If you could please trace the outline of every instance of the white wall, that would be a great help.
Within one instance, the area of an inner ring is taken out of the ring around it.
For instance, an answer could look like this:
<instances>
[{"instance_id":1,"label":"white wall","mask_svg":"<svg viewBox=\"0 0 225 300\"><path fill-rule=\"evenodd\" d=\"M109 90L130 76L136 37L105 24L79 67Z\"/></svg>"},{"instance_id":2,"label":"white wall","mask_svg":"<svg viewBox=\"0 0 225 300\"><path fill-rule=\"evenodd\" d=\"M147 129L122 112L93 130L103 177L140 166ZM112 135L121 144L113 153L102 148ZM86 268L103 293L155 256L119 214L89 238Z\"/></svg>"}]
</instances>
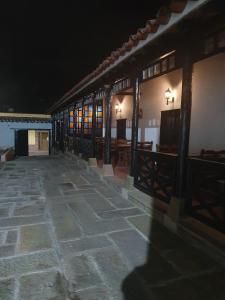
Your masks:
<instances>
[{"instance_id":1,"label":"white wall","mask_svg":"<svg viewBox=\"0 0 225 300\"><path fill-rule=\"evenodd\" d=\"M193 76L193 89L192 110L191 121L190 144L189 150L190 154L199 154L202 149L220 150L225 148L225 140L224 136L225 126L225 54L219 54L201 61L194 65Z\"/></svg>"},{"instance_id":2,"label":"white wall","mask_svg":"<svg viewBox=\"0 0 225 300\"><path fill-rule=\"evenodd\" d=\"M51 131L52 127L52 124L50 123L32 123L14 122L0 122L0 148L1 148L15 147L15 130L18 129L44 129L48 130L49 128Z\"/></svg>"},{"instance_id":3,"label":"white wall","mask_svg":"<svg viewBox=\"0 0 225 300\"><path fill-rule=\"evenodd\" d=\"M156 151L156 146L159 142L160 130L160 125L161 111L180 108L181 99L182 83L182 71L183 70L179 69L151 80L145 82L141 84L141 94L140 107L143 111L143 118L139 120L139 125L141 129L141 141L153 141L153 150ZM168 88L175 94L175 102L168 105L166 105L165 92Z\"/></svg>"}]
</instances>

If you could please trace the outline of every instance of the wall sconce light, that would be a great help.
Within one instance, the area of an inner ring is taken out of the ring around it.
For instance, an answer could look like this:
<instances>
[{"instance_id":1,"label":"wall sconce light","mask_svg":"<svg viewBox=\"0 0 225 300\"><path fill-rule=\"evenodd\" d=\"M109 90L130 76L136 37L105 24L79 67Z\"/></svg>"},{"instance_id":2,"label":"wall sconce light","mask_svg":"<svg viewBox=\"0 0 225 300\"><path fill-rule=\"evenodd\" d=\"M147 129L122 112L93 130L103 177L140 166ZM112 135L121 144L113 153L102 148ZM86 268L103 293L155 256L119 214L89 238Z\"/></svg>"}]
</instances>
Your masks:
<instances>
[{"instance_id":1,"label":"wall sconce light","mask_svg":"<svg viewBox=\"0 0 225 300\"><path fill-rule=\"evenodd\" d=\"M165 92L165 97L167 106L169 103L174 103L175 97L174 98L174 93L168 88Z\"/></svg>"},{"instance_id":2,"label":"wall sconce light","mask_svg":"<svg viewBox=\"0 0 225 300\"><path fill-rule=\"evenodd\" d=\"M115 106L116 114L119 112L121 113L122 112L121 105L117 103Z\"/></svg>"}]
</instances>

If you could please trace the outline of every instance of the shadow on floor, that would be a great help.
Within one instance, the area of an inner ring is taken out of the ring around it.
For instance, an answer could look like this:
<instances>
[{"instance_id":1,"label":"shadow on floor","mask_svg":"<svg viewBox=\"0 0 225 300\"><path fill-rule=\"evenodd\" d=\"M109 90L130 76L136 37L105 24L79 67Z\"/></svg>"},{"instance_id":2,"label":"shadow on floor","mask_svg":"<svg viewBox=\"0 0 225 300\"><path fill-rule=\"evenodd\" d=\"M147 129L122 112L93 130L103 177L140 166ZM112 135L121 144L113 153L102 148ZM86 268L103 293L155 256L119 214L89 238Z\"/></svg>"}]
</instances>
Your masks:
<instances>
[{"instance_id":1,"label":"shadow on floor","mask_svg":"<svg viewBox=\"0 0 225 300\"><path fill-rule=\"evenodd\" d=\"M225 270L213 259L206 254L201 250L187 243L178 236L172 233L157 221L152 221L149 231L149 242L146 264L135 267L133 271L125 278L121 286L121 289L125 300L185 300L221 300L225 299Z\"/></svg>"}]
</instances>

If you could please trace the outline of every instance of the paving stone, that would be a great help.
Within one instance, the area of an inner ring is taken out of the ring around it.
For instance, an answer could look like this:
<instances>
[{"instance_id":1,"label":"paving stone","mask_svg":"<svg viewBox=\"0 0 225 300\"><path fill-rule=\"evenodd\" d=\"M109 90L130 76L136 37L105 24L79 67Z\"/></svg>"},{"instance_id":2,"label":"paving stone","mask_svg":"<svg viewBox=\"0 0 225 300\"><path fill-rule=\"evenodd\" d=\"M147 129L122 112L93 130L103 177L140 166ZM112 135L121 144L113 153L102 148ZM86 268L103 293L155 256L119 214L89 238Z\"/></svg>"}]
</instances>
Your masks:
<instances>
[{"instance_id":1,"label":"paving stone","mask_svg":"<svg viewBox=\"0 0 225 300\"><path fill-rule=\"evenodd\" d=\"M4 257L11 256L15 254L15 245L2 245L4 246L0 246L0 257Z\"/></svg>"},{"instance_id":2,"label":"paving stone","mask_svg":"<svg viewBox=\"0 0 225 300\"><path fill-rule=\"evenodd\" d=\"M69 206L73 211L77 217L80 221L81 224L87 225L91 225L97 221L98 221L98 219L94 212L86 202L78 200L79 201L77 201L70 203L69 202Z\"/></svg>"},{"instance_id":3,"label":"paving stone","mask_svg":"<svg viewBox=\"0 0 225 300\"><path fill-rule=\"evenodd\" d=\"M87 202L97 214L102 213L102 212L115 209L109 202L100 195L93 195L89 194L91 195L85 195L84 197Z\"/></svg>"},{"instance_id":4,"label":"paving stone","mask_svg":"<svg viewBox=\"0 0 225 300\"><path fill-rule=\"evenodd\" d=\"M199 276L193 277L190 279L192 283L198 291L201 291L203 295L203 299L211 300L218 299L225 299L225 272L224 270L222 271L217 271L204 274Z\"/></svg>"},{"instance_id":5,"label":"paving stone","mask_svg":"<svg viewBox=\"0 0 225 300\"><path fill-rule=\"evenodd\" d=\"M15 283L14 279L6 279L8 280L4 280L0 281L0 300L12 300L14 299L14 295Z\"/></svg>"},{"instance_id":6,"label":"paving stone","mask_svg":"<svg viewBox=\"0 0 225 300\"><path fill-rule=\"evenodd\" d=\"M122 218L121 219L117 219L115 223L115 220L108 220L98 221L91 224L85 224L82 226L84 231L87 235L95 235L109 232L118 231L131 228L130 227L130 226L126 220Z\"/></svg>"},{"instance_id":7,"label":"paving stone","mask_svg":"<svg viewBox=\"0 0 225 300\"><path fill-rule=\"evenodd\" d=\"M171 264L164 258L153 248L152 249L151 244L148 249L147 259L145 264L135 269L136 272L145 283L151 285L155 285L162 284L166 281L170 280L174 280L180 277L180 273L176 270L172 264Z\"/></svg>"},{"instance_id":8,"label":"paving stone","mask_svg":"<svg viewBox=\"0 0 225 300\"><path fill-rule=\"evenodd\" d=\"M17 203L25 201L24 200L24 198L22 197L16 197L8 198L2 197L1 199L0 197L0 202L1 204L10 203L15 203L13 202Z\"/></svg>"},{"instance_id":9,"label":"paving stone","mask_svg":"<svg viewBox=\"0 0 225 300\"><path fill-rule=\"evenodd\" d=\"M99 216L104 219L111 219L123 217L127 217L132 216L144 214L140 209L136 208L130 208L128 209L113 210L105 211L101 212L103 213L98 213Z\"/></svg>"},{"instance_id":10,"label":"paving stone","mask_svg":"<svg viewBox=\"0 0 225 300\"><path fill-rule=\"evenodd\" d=\"M134 206L130 201L123 198L118 195L114 196L113 196L108 199L109 201L110 202L116 207L120 209L127 208L135 207Z\"/></svg>"},{"instance_id":11,"label":"paving stone","mask_svg":"<svg viewBox=\"0 0 225 300\"><path fill-rule=\"evenodd\" d=\"M124 230L126 231L122 231L110 234L110 236L116 244L123 254L128 260L132 267L136 267L136 266L144 264L147 260L148 246L148 242L138 233L134 230Z\"/></svg>"},{"instance_id":12,"label":"paving stone","mask_svg":"<svg viewBox=\"0 0 225 300\"><path fill-rule=\"evenodd\" d=\"M70 190L74 190L74 187L72 183L70 182L65 182L67 183L63 183L59 184L59 187L64 191Z\"/></svg>"},{"instance_id":13,"label":"paving stone","mask_svg":"<svg viewBox=\"0 0 225 300\"><path fill-rule=\"evenodd\" d=\"M176 267L181 273L186 274L197 272L200 270L203 271L209 270L217 267L219 268L218 264L207 255L195 248L185 244L184 246L177 247L176 249L169 251L164 255L166 259L174 265L176 266Z\"/></svg>"},{"instance_id":14,"label":"paving stone","mask_svg":"<svg viewBox=\"0 0 225 300\"><path fill-rule=\"evenodd\" d=\"M67 299L67 293L65 287L64 280L60 274L56 272L46 272L42 273L38 273L20 277L20 288L19 295L21 300L48 300L52 299L59 300L63 300Z\"/></svg>"},{"instance_id":15,"label":"paving stone","mask_svg":"<svg viewBox=\"0 0 225 300\"><path fill-rule=\"evenodd\" d=\"M204 298L202 293L201 290L197 290L190 280L186 279L182 280L178 280L169 284L164 284L163 286L152 288L152 295L153 299L162 300L180 300L182 296L182 300L203 300L205 299L210 300L214 300L217 298Z\"/></svg>"},{"instance_id":16,"label":"paving stone","mask_svg":"<svg viewBox=\"0 0 225 300\"><path fill-rule=\"evenodd\" d=\"M106 286L102 287L96 287L83 290L76 293L79 299L80 300L112 300Z\"/></svg>"},{"instance_id":17,"label":"paving stone","mask_svg":"<svg viewBox=\"0 0 225 300\"><path fill-rule=\"evenodd\" d=\"M118 193L109 187L107 186L103 186L101 182L100 185L96 187L97 191L103 195L104 197L108 198L117 197L118 195Z\"/></svg>"},{"instance_id":18,"label":"paving stone","mask_svg":"<svg viewBox=\"0 0 225 300\"><path fill-rule=\"evenodd\" d=\"M0 233L0 245L4 242L5 238L5 236L6 232L2 231Z\"/></svg>"},{"instance_id":19,"label":"paving stone","mask_svg":"<svg viewBox=\"0 0 225 300\"><path fill-rule=\"evenodd\" d=\"M100 250L96 253L93 255L97 263L99 269L102 273L106 284L111 287L114 292L114 293L118 294L119 293L122 282L129 272L128 268L124 261L119 254L114 248L106 248Z\"/></svg>"},{"instance_id":20,"label":"paving stone","mask_svg":"<svg viewBox=\"0 0 225 300\"><path fill-rule=\"evenodd\" d=\"M60 241L74 239L80 237L82 233L80 228L75 222L75 220L70 217L70 218L63 217L60 221L56 221L54 222L55 230L57 237Z\"/></svg>"},{"instance_id":21,"label":"paving stone","mask_svg":"<svg viewBox=\"0 0 225 300\"><path fill-rule=\"evenodd\" d=\"M20 232L19 252L24 253L40 250L45 249L51 248L51 239L49 233L48 226L45 224L39 224L37 225L25 226L21 227Z\"/></svg>"},{"instance_id":22,"label":"paving stone","mask_svg":"<svg viewBox=\"0 0 225 300\"><path fill-rule=\"evenodd\" d=\"M9 210L7 209L9 208L0 208L0 218L3 217L8 217Z\"/></svg>"},{"instance_id":23,"label":"paving stone","mask_svg":"<svg viewBox=\"0 0 225 300\"><path fill-rule=\"evenodd\" d=\"M0 260L0 278L3 277L7 277L19 275L23 274L40 270L43 270L54 267L58 265L57 257L54 251L50 250L49 251L45 251L37 253L19 256L17 256Z\"/></svg>"},{"instance_id":24,"label":"paving stone","mask_svg":"<svg viewBox=\"0 0 225 300\"><path fill-rule=\"evenodd\" d=\"M151 217L148 215L144 215L140 216L128 217L127 220L133 224L140 232L148 238L149 238L150 229L151 221Z\"/></svg>"},{"instance_id":25,"label":"paving stone","mask_svg":"<svg viewBox=\"0 0 225 300\"><path fill-rule=\"evenodd\" d=\"M101 280L96 270L89 260L85 255L80 255L82 256L75 256L66 260L65 266L66 268L66 274L71 286L74 291L82 289L101 284Z\"/></svg>"},{"instance_id":26,"label":"paving stone","mask_svg":"<svg viewBox=\"0 0 225 300\"><path fill-rule=\"evenodd\" d=\"M45 208L43 203L41 204L37 204L35 203L34 205L30 204L20 206L22 207L18 207L14 210L14 214L15 216L26 215L39 215L44 213L44 208Z\"/></svg>"},{"instance_id":27,"label":"paving stone","mask_svg":"<svg viewBox=\"0 0 225 300\"><path fill-rule=\"evenodd\" d=\"M90 250L107 247L113 244L104 236L96 236L94 237L87 237L73 241L66 242L62 242L61 244L61 248L64 255L67 256L71 254L72 255L73 255L78 252L83 251Z\"/></svg>"},{"instance_id":28,"label":"paving stone","mask_svg":"<svg viewBox=\"0 0 225 300\"><path fill-rule=\"evenodd\" d=\"M59 240L75 239L81 236L81 231L79 226L75 220L75 218L71 212L70 212L65 204L59 204L61 205L56 204L58 205L53 206L51 210L51 214L53 219L53 221L55 228L56 234Z\"/></svg>"},{"instance_id":29,"label":"paving stone","mask_svg":"<svg viewBox=\"0 0 225 300\"><path fill-rule=\"evenodd\" d=\"M40 215L38 216L33 216L29 217L25 216L18 217L4 218L0 219L0 227L11 227L23 225L29 224L40 223L45 221L45 220L44 216Z\"/></svg>"},{"instance_id":30,"label":"paving stone","mask_svg":"<svg viewBox=\"0 0 225 300\"><path fill-rule=\"evenodd\" d=\"M152 245L162 252L174 249L181 247L185 247L186 245L184 241L178 236L174 234L170 231L167 228L157 221L153 220L152 219L150 223L149 238Z\"/></svg>"},{"instance_id":31,"label":"paving stone","mask_svg":"<svg viewBox=\"0 0 225 300\"><path fill-rule=\"evenodd\" d=\"M17 231L15 230L12 230L8 231L6 239L6 243L10 244L12 243L16 243L17 241Z\"/></svg>"}]
</instances>

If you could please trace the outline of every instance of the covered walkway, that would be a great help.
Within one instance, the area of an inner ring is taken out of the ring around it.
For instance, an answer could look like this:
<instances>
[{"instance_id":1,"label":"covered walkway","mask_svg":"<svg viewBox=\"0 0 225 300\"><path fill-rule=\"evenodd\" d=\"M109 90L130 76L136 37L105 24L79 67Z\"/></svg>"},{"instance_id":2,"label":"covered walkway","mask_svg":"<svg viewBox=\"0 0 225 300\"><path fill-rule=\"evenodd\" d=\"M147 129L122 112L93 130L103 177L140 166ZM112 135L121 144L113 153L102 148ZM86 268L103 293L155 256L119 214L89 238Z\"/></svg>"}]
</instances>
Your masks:
<instances>
[{"instance_id":1,"label":"covered walkway","mask_svg":"<svg viewBox=\"0 0 225 300\"><path fill-rule=\"evenodd\" d=\"M122 198L112 189L100 180L89 173L77 161L55 156L56 157L24 158L6 163L0 171L0 300L18 299L29 300L65 299L96 300L124 299L141 300L147 299L154 300L196 299L219 300L225 299L225 271L222 265L215 260L191 245L187 245L182 239L172 234L160 224L155 221L144 211L137 207L129 201Z\"/></svg>"}]
</instances>

